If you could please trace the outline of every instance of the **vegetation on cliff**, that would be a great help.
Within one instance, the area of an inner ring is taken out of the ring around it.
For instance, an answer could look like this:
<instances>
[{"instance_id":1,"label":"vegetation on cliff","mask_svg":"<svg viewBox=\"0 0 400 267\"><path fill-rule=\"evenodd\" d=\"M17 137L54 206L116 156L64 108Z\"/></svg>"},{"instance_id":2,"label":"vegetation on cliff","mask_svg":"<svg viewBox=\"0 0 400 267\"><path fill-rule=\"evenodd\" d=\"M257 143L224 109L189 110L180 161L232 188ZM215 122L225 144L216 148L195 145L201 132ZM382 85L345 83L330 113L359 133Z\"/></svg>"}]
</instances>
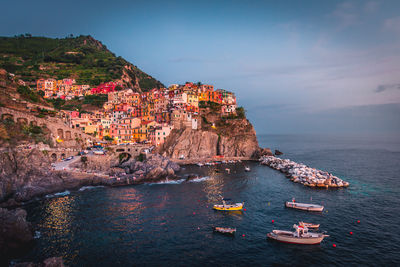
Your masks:
<instances>
[{"instance_id":1,"label":"vegetation on cliff","mask_svg":"<svg viewBox=\"0 0 400 267\"><path fill-rule=\"evenodd\" d=\"M13 146L18 145L23 143L37 143L41 142L45 144L51 144L50 137L50 131L45 127L30 124L28 125L16 123L12 120L7 118L0 121L0 145L2 146L6 144L6 143Z\"/></svg>"},{"instance_id":2,"label":"vegetation on cliff","mask_svg":"<svg viewBox=\"0 0 400 267\"><path fill-rule=\"evenodd\" d=\"M158 81L121 57L118 57L99 41L90 36L84 36L60 38L33 37L29 34L12 37L0 37L0 68L4 68L9 72L15 74L21 79L34 85L35 81L41 78L53 78L58 79L71 78L75 78L78 84L87 84L95 86L105 82L120 80L125 86L137 89L139 91L146 91L156 87L158 88L163 87L162 83Z\"/></svg>"}]
</instances>

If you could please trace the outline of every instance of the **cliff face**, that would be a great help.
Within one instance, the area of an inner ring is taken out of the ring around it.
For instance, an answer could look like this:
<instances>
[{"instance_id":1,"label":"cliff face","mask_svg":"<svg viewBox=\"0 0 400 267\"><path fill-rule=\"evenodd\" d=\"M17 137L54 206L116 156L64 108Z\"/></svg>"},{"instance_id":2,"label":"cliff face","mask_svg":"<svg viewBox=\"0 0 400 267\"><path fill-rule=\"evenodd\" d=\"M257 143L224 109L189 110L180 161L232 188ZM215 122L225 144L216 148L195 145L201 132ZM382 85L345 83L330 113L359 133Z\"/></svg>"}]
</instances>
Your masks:
<instances>
[{"instance_id":1,"label":"cliff face","mask_svg":"<svg viewBox=\"0 0 400 267\"><path fill-rule=\"evenodd\" d=\"M178 158L182 156L186 159L197 158L207 158L219 155L223 155L225 157L244 157L253 158L257 156L260 150L257 139L255 130L251 124L247 119L236 119L222 123L218 123L215 128L204 127L199 130L193 130L188 128L181 130L173 130L164 144L159 150L161 154L173 158Z\"/></svg>"}]
</instances>

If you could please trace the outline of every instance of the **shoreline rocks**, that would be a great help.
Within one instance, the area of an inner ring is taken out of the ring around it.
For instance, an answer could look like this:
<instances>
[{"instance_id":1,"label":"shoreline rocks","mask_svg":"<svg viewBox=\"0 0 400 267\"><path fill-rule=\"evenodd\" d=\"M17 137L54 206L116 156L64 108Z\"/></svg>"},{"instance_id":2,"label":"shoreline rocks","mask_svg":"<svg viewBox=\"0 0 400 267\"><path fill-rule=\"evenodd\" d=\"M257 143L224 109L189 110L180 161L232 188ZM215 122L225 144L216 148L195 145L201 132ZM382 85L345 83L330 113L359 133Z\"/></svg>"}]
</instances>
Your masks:
<instances>
[{"instance_id":1,"label":"shoreline rocks","mask_svg":"<svg viewBox=\"0 0 400 267\"><path fill-rule=\"evenodd\" d=\"M73 190L83 186L95 186L99 185L108 186L118 186L138 184L149 182L161 181L165 179L180 179L176 174L180 169L180 165L168 159L157 154L151 155L143 162L131 159L123 163L119 163L117 155L99 156L88 157L88 163L78 162L71 164L75 170L69 171L53 171L48 157L38 150L34 149L27 152L10 149L0 154L0 207L16 207L35 198L67 190Z\"/></svg>"},{"instance_id":2,"label":"shoreline rocks","mask_svg":"<svg viewBox=\"0 0 400 267\"><path fill-rule=\"evenodd\" d=\"M282 159L271 156L265 156L260 158L261 164L266 165L285 174L287 178L296 183L300 183L306 186L316 188L337 188L348 187L349 183L325 171L314 169L316 168L311 168L303 164L294 162L287 159Z\"/></svg>"}]
</instances>

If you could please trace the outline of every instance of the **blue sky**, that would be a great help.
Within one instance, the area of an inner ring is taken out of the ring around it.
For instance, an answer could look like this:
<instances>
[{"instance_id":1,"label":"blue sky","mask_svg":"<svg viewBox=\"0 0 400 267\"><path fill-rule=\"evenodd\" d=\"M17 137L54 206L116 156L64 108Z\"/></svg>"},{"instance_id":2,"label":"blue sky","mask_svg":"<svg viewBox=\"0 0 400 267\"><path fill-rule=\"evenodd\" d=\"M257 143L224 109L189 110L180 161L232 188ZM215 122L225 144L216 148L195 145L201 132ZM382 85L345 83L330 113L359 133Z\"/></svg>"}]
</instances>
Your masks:
<instances>
[{"instance_id":1,"label":"blue sky","mask_svg":"<svg viewBox=\"0 0 400 267\"><path fill-rule=\"evenodd\" d=\"M245 108L258 133L294 133L333 132L400 133L400 1L195 1L17 1L6 1L2 5L0 35L7 36L24 33L43 36L63 37L71 33L75 35L89 34L103 42L112 51L128 60L166 84L200 81L234 91Z\"/></svg>"}]
</instances>

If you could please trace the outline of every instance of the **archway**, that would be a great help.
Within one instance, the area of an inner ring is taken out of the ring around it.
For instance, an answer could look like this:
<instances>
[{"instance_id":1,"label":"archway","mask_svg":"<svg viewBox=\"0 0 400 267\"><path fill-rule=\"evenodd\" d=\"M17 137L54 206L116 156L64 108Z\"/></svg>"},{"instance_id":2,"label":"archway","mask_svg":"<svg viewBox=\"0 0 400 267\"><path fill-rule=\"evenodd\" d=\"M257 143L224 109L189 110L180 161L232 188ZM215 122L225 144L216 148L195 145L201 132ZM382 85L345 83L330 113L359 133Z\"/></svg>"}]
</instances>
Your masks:
<instances>
[{"instance_id":1,"label":"archway","mask_svg":"<svg viewBox=\"0 0 400 267\"><path fill-rule=\"evenodd\" d=\"M20 124L28 124L28 120L25 118L17 118L17 123Z\"/></svg>"},{"instance_id":2,"label":"archway","mask_svg":"<svg viewBox=\"0 0 400 267\"><path fill-rule=\"evenodd\" d=\"M2 114L1 117L2 120L10 120L14 121L14 116L11 114Z\"/></svg>"},{"instance_id":3,"label":"archway","mask_svg":"<svg viewBox=\"0 0 400 267\"><path fill-rule=\"evenodd\" d=\"M52 154L51 155L51 161L55 162L57 159L57 155L58 154L54 153Z\"/></svg>"},{"instance_id":4,"label":"archway","mask_svg":"<svg viewBox=\"0 0 400 267\"><path fill-rule=\"evenodd\" d=\"M57 134L59 139L64 139L63 130L61 129L57 129Z\"/></svg>"},{"instance_id":5,"label":"archway","mask_svg":"<svg viewBox=\"0 0 400 267\"><path fill-rule=\"evenodd\" d=\"M65 134L66 135L65 139L67 140L71 140L71 132L70 131L66 131Z\"/></svg>"},{"instance_id":6,"label":"archway","mask_svg":"<svg viewBox=\"0 0 400 267\"><path fill-rule=\"evenodd\" d=\"M36 121L32 121L29 123L33 126L37 126L37 122Z\"/></svg>"}]
</instances>

